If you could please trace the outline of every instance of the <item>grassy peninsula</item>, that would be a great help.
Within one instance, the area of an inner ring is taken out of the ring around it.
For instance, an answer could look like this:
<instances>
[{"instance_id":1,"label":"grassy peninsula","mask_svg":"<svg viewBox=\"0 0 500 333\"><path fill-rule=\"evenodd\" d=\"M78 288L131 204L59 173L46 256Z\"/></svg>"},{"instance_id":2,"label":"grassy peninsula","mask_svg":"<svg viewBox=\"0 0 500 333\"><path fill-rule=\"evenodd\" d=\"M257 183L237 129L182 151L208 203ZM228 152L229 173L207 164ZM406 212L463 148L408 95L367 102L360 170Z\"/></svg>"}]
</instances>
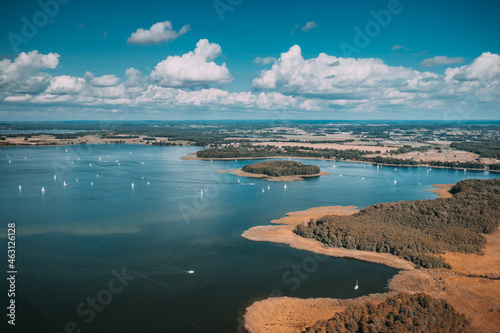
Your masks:
<instances>
[{"instance_id":1,"label":"grassy peninsula","mask_svg":"<svg viewBox=\"0 0 500 333\"><path fill-rule=\"evenodd\" d=\"M489 234L495 231L500 221L500 179L491 180L467 180L459 182L451 189L452 197L439 199L418 201L404 201L371 205L350 216L340 216L330 215L311 221L306 225L300 224L294 229L295 233L301 236L318 240L327 246L383 253L389 253L410 261L420 267L431 268L450 268L449 264L437 255L445 251L465 253L479 253L487 242L482 234Z\"/></svg>"}]
</instances>

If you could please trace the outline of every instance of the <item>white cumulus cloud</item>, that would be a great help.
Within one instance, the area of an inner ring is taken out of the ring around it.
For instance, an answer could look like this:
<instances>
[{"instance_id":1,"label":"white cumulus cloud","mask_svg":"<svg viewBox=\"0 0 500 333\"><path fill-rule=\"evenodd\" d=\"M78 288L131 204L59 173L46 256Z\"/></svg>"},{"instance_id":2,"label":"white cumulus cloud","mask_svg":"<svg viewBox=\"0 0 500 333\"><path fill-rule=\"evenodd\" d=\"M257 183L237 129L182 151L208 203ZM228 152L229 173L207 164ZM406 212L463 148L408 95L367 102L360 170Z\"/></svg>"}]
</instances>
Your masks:
<instances>
[{"instance_id":1,"label":"white cumulus cloud","mask_svg":"<svg viewBox=\"0 0 500 333\"><path fill-rule=\"evenodd\" d=\"M162 42L167 43L176 39L180 36L186 33L190 30L190 24L186 24L178 31L173 30L171 21L167 21L163 22L159 22L154 24L148 29L144 29L140 28L130 36L127 40L128 43L135 44L158 44Z\"/></svg>"},{"instance_id":2,"label":"white cumulus cloud","mask_svg":"<svg viewBox=\"0 0 500 333\"><path fill-rule=\"evenodd\" d=\"M312 29L317 28L318 26L315 22L311 21L309 22L307 22L302 28L301 26L301 30L304 32L307 32Z\"/></svg>"},{"instance_id":3,"label":"white cumulus cloud","mask_svg":"<svg viewBox=\"0 0 500 333\"><path fill-rule=\"evenodd\" d=\"M458 68L448 68L445 75L448 81L452 80L461 81L491 81L500 80L500 55L488 52L484 52L469 65L462 66Z\"/></svg>"},{"instance_id":4,"label":"white cumulus cloud","mask_svg":"<svg viewBox=\"0 0 500 333\"><path fill-rule=\"evenodd\" d=\"M117 85L121 79L117 78L114 74L109 75L108 73L108 75L104 75L100 77L94 78L91 81L94 86L103 87L109 87Z\"/></svg>"},{"instance_id":5,"label":"white cumulus cloud","mask_svg":"<svg viewBox=\"0 0 500 333\"><path fill-rule=\"evenodd\" d=\"M260 57L256 57L253 62L256 64L267 65L273 63L277 61L277 59L273 57L266 57L264 58Z\"/></svg>"},{"instance_id":6,"label":"white cumulus cloud","mask_svg":"<svg viewBox=\"0 0 500 333\"><path fill-rule=\"evenodd\" d=\"M85 86L85 79L66 75L62 75L53 78L50 82L50 84L45 93L55 95L77 94L81 92Z\"/></svg>"},{"instance_id":7,"label":"white cumulus cloud","mask_svg":"<svg viewBox=\"0 0 500 333\"><path fill-rule=\"evenodd\" d=\"M424 59L420 64L421 67L428 67L433 66L444 65L457 64L465 62L465 59L461 57L457 57L453 58L445 56L435 56L435 57Z\"/></svg>"},{"instance_id":8,"label":"white cumulus cloud","mask_svg":"<svg viewBox=\"0 0 500 333\"><path fill-rule=\"evenodd\" d=\"M35 50L27 53L23 52L18 55L13 61L9 59L4 59L0 61L0 89L3 90L12 92L21 93L25 92L32 93L43 91L49 83L50 75L40 71L47 69L52 69L56 68L59 62L59 54L56 53L42 54Z\"/></svg>"},{"instance_id":9,"label":"white cumulus cloud","mask_svg":"<svg viewBox=\"0 0 500 333\"><path fill-rule=\"evenodd\" d=\"M169 87L185 87L206 86L210 84L217 84L231 82L232 78L225 63L218 65L212 60L221 55L221 47L215 43L211 43L206 39L201 39L196 45L196 49L180 56L170 56L156 65L150 76L152 80L162 86Z\"/></svg>"}]
</instances>

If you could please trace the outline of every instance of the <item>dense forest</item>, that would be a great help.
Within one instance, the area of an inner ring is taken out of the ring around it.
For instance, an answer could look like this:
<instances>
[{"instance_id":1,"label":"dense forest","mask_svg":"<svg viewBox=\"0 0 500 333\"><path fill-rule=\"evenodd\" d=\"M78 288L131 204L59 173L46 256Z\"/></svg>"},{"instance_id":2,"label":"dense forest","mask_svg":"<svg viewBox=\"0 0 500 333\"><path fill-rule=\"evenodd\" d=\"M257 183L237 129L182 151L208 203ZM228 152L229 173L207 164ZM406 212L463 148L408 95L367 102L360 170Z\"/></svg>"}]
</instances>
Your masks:
<instances>
[{"instance_id":1,"label":"dense forest","mask_svg":"<svg viewBox=\"0 0 500 333\"><path fill-rule=\"evenodd\" d=\"M247 147L238 148L234 147L218 148L213 148L197 151L197 157L202 158L232 158L255 157L293 156L294 157L306 157L345 160L348 159L359 159L366 153L362 151L350 149L346 150L328 149L315 149L307 147L286 147L286 150L280 150L273 146L255 146L250 149Z\"/></svg>"},{"instance_id":2,"label":"dense forest","mask_svg":"<svg viewBox=\"0 0 500 333\"><path fill-rule=\"evenodd\" d=\"M310 333L336 333L359 332L416 332L455 333L464 332L470 324L464 315L460 314L449 304L444 300L436 299L422 293L414 294L401 293L385 300L377 305L367 302L363 304L350 306L342 312L338 313L332 318L326 321L319 321L313 326L308 328L303 332Z\"/></svg>"},{"instance_id":3,"label":"dense forest","mask_svg":"<svg viewBox=\"0 0 500 333\"><path fill-rule=\"evenodd\" d=\"M490 140L486 141L474 141L456 142L452 142L450 146L456 149L472 152L477 154L484 158L493 158L500 159L500 140Z\"/></svg>"},{"instance_id":4,"label":"dense forest","mask_svg":"<svg viewBox=\"0 0 500 333\"><path fill-rule=\"evenodd\" d=\"M500 220L500 178L490 180L465 180L457 183L451 190L453 197L428 200L404 201L371 205L350 216L325 216L315 221L311 220L307 225L302 224L295 227L295 233L303 237L316 239L328 246L393 254L412 262L419 267L432 268L451 268L444 260L436 255L445 251L468 253L478 253L487 241L481 234L495 232Z\"/></svg>"},{"instance_id":5,"label":"dense forest","mask_svg":"<svg viewBox=\"0 0 500 333\"><path fill-rule=\"evenodd\" d=\"M267 161L243 166L242 171L255 174L264 174L272 177L276 177L296 175L312 175L320 173L320 168L315 165L306 165L299 162L293 161L286 160L282 161Z\"/></svg>"}]
</instances>

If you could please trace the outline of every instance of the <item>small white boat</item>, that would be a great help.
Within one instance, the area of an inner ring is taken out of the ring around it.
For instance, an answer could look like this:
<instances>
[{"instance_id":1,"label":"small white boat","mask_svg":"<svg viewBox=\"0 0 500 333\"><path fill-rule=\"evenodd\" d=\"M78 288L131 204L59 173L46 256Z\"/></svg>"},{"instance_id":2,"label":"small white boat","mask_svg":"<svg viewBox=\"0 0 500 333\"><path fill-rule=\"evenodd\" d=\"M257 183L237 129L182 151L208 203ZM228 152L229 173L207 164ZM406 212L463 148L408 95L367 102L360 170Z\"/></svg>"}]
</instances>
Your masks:
<instances>
[{"instance_id":1,"label":"small white boat","mask_svg":"<svg viewBox=\"0 0 500 333\"><path fill-rule=\"evenodd\" d=\"M357 281L356 279L356 285L355 283L354 290L360 289L359 288L358 279Z\"/></svg>"},{"instance_id":2,"label":"small white boat","mask_svg":"<svg viewBox=\"0 0 500 333\"><path fill-rule=\"evenodd\" d=\"M67 184L64 180L63 185L63 186L67 186Z\"/></svg>"},{"instance_id":3,"label":"small white boat","mask_svg":"<svg viewBox=\"0 0 500 333\"><path fill-rule=\"evenodd\" d=\"M89 163L90 168L92 165L92 163Z\"/></svg>"},{"instance_id":4,"label":"small white boat","mask_svg":"<svg viewBox=\"0 0 500 333\"><path fill-rule=\"evenodd\" d=\"M394 180L394 184L397 184L397 180L395 178Z\"/></svg>"},{"instance_id":5,"label":"small white boat","mask_svg":"<svg viewBox=\"0 0 500 333\"><path fill-rule=\"evenodd\" d=\"M96 174L96 177L99 178L99 174Z\"/></svg>"},{"instance_id":6,"label":"small white boat","mask_svg":"<svg viewBox=\"0 0 500 333\"><path fill-rule=\"evenodd\" d=\"M141 179L144 180L144 177L142 175Z\"/></svg>"},{"instance_id":7,"label":"small white boat","mask_svg":"<svg viewBox=\"0 0 500 333\"><path fill-rule=\"evenodd\" d=\"M11 160L9 160L9 164L11 164Z\"/></svg>"},{"instance_id":8,"label":"small white boat","mask_svg":"<svg viewBox=\"0 0 500 333\"><path fill-rule=\"evenodd\" d=\"M395 168L393 169L396 171L399 169Z\"/></svg>"},{"instance_id":9,"label":"small white boat","mask_svg":"<svg viewBox=\"0 0 500 333\"><path fill-rule=\"evenodd\" d=\"M238 179L238 183L240 183L240 179Z\"/></svg>"},{"instance_id":10,"label":"small white boat","mask_svg":"<svg viewBox=\"0 0 500 333\"><path fill-rule=\"evenodd\" d=\"M148 180L147 185L150 185L150 182Z\"/></svg>"},{"instance_id":11,"label":"small white boat","mask_svg":"<svg viewBox=\"0 0 500 333\"><path fill-rule=\"evenodd\" d=\"M55 174L53 177L54 181L56 181L57 177Z\"/></svg>"},{"instance_id":12,"label":"small white boat","mask_svg":"<svg viewBox=\"0 0 500 333\"><path fill-rule=\"evenodd\" d=\"M78 179L74 180L78 183Z\"/></svg>"},{"instance_id":13,"label":"small white boat","mask_svg":"<svg viewBox=\"0 0 500 333\"><path fill-rule=\"evenodd\" d=\"M204 192L202 189L200 192L201 196L203 196Z\"/></svg>"},{"instance_id":14,"label":"small white boat","mask_svg":"<svg viewBox=\"0 0 500 333\"><path fill-rule=\"evenodd\" d=\"M132 181L131 186L131 188L134 189L134 183Z\"/></svg>"},{"instance_id":15,"label":"small white boat","mask_svg":"<svg viewBox=\"0 0 500 333\"><path fill-rule=\"evenodd\" d=\"M20 184L18 187L19 190L22 190L22 186Z\"/></svg>"},{"instance_id":16,"label":"small white boat","mask_svg":"<svg viewBox=\"0 0 500 333\"><path fill-rule=\"evenodd\" d=\"M287 185L285 183L284 185L284 189L287 189Z\"/></svg>"},{"instance_id":17,"label":"small white boat","mask_svg":"<svg viewBox=\"0 0 500 333\"><path fill-rule=\"evenodd\" d=\"M45 192L45 189L42 185L41 191L42 193Z\"/></svg>"},{"instance_id":18,"label":"small white boat","mask_svg":"<svg viewBox=\"0 0 500 333\"><path fill-rule=\"evenodd\" d=\"M464 173L468 171L466 170L468 169L464 168Z\"/></svg>"},{"instance_id":19,"label":"small white boat","mask_svg":"<svg viewBox=\"0 0 500 333\"><path fill-rule=\"evenodd\" d=\"M264 188L262 188L262 192L265 192Z\"/></svg>"},{"instance_id":20,"label":"small white boat","mask_svg":"<svg viewBox=\"0 0 500 333\"><path fill-rule=\"evenodd\" d=\"M65 152L68 152L67 148L66 150L65 148Z\"/></svg>"},{"instance_id":21,"label":"small white boat","mask_svg":"<svg viewBox=\"0 0 500 333\"><path fill-rule=\"evenodd\" d=\"M366 179L364 178L366 177L362 177L362 180Z\"/></svg>"},{"instance_id":22,"label":"small white boat","mask_svg":"<svg viewBox=\"0 0 500 333\"><path fill-rule=\"evenodd\" d=\"M141 162L141 165L144 165L144 162Z\"/></svg>"},{"instance_id":23,"label":"small white boat","mask_svg":"<svg viewBox=\"0 0 500 333\"><path fill-rule=\"evenodd\" d=\"M270 190L270 186L268 184L267 189Z\"/></svg>"},{"instance_id":24,"label":"small white boat","mask_svg":"<svg viewBox=\"0 0 500 333\"><path fill-rule=\"evenodd\" d=\"M187 273L190 274L194 274L194 270L188 270Z\"/></svg>"},{"instance_id":25,"label":"small white boat","mask_svg":"<svg viewBox=\"0 0 500 333\"><path fill-rule=\"evenodd\" d=\"M25 156L24 158L26 161L27 157L27 156Z\"/></svg>"},{"instance_id":26,"label":"small white boat","mask_svg":"<svg viewBox=\"0 0 500 333\"><path fill-rule=\"evenodd\" d=\"M342 174L340 174L339 177L342 177Z\"/></svg>"}]
</instances>

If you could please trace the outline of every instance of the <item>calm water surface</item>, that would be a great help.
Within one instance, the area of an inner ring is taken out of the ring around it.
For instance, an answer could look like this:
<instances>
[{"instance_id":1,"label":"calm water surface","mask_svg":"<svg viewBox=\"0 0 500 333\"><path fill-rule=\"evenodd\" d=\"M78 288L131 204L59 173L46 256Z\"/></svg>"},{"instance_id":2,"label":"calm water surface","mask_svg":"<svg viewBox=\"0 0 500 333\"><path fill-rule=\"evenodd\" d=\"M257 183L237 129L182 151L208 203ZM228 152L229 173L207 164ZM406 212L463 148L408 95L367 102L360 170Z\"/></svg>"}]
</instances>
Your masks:
<instances>
[{"instance_id":1,"label":"calm water surface","mask_svg":"<svg viewBox=\"0 0 500 333\"><path fill-rule=\"evenodd\" d=\"M364 164L306 160L301 162L317 164L332 175L289 183L285 191L283 184L219 173L221 169L239 168L254 161L179 161L180 157L200 149L195 147L155 147L132 145L86 145L82 146L2 148L0 152L0 207L2 244L4 249L8 222L16 221L17 315L16 332L63 332L70 321L84 332L235 332L239 330L244 309L254 301L280 294L297 297L326 297L349 298L382 291L397 270L380 265L354 260L318 256L282 245L252 242L241 238L241 232L253 226L266 224L288 212L329 205L353 205L364 207L373 203L434 198L430 184L452 183L469 178L494 178L496 174L420 168L378 168ZM121 284L114 276L123 274L130 278ZM360 288L354 293L355 280L359 280ZM7 291L7 283L2 279L0 287Z\"/></svg>"}]
</instances>

